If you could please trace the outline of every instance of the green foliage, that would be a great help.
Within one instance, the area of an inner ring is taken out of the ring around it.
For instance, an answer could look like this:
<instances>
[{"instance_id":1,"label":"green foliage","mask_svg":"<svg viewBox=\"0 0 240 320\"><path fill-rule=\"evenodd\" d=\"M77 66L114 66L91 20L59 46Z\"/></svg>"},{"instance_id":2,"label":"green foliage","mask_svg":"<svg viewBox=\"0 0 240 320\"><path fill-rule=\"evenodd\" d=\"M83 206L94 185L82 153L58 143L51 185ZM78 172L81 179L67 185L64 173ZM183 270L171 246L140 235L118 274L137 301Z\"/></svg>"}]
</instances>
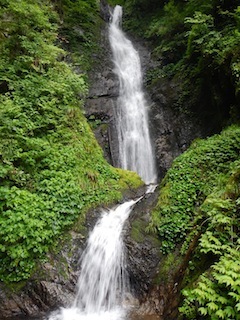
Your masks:
<instances>
[{"instance_id":1,"label":"green foliage","mask_svg":"<svg viewBox=\"0 0 240 320\"><path fill-rule=\"evenodd\" d=\"M201 209L202 216L206 219L202 225L202 233L197 250L203 255L211 255L215 257L215 263L202 275L193 283L190 281L189 287L183 290L184 302L180 309L181 313L185 315L187 319L193 319L198 316L204 316L208 319L239 319L240 301L240 263L239 238L240 232L239 223L240 213L239 206L240 190L239 186L240 178L240 162L237 160L231 164L230 176L224 187L221 191L211 193L202 204Z\"/></svg>"},{"instance_id":2,"label":"green foliage","mask_svg":"<svg viewBox=\"0 0 240 320\"><path fill-rule=\"evenodd\" d=\"M225 199L225 193L222 195L214 194L210 194L204 202L201 207L202 215L205 216L209 225L206 232L201 236L199 245L201 252L206 253L210 252L215 255L221 255L223 250L227 248L230 243L236 240L237 235L236 232L238 225L238 220L236 214L237 209L236 204L234 200L229 198Z\"/></svg>"},{"instance_id":3,"label":"green foliage","mask_svg":"<svg viewBox=\"0 0 240 320\"><path fill-rule=\"evenodd\" d=\"M15 282L29 278L37 261L45 258L46 254L66 230L90 208L105 203L109 203L121 197L121 190L131 187L135 188L143 183L136 174L112 168L103 158L102 151L98 145L81 110L87 90L86 78L84 74L76 75L64 60L66 53L55 45L57 38L58 16L49 1L25 0L20 1L2 0L0 10L0 50L0 116L1 120L0 133L0 264L0 280L7 282ZM81 10L87 10L84 6Z\"/></svg>"},{"instance_id":4,"label":"green foliage","mask_svg":"<svg viewBox=\"0 0 240 320\"><path fill-rule=\"evenodd\" d=\"M1 55L1 72L8 70L10 73L18 71L22 73L17 75L19 76L28 70L28 68L37 69L40 71L42 67L46 64L53 62L61 51L58 47L54 46L53 42L56 38L57 24L56 26L57 17L45 0L40 7L37 1L31 0L27 2L26 1L16 2L10 0L6 0L2 5L0 11L1 18L0 27L1 41L0 46L2 54ZM7 69L3 62L7 63ZM0 80L5 80L4 78Z\"/></svg>"},{"instance_id":5,"label":"green foliage","mask_svg":"<svg viewBox=\"0 0 240 320\"><path fill-rule=\"evenodd\" d=\"M220 135L216 135L205 140L196 140L187 151L176 159L167 174L162 183L158 204L153 213L152 227L157 229L162 245L162 252L172 255L177 245L182 243L181 255L185 255L192 244L193 239L197 235L199 239L194 249L194 253L190 260L184 283L187 287L183 290L184 300L179 310L185 319L197 319L203 317L207 319L239 319L240 287L239 241L240 231L239 225L240 213L240 163L239 159L240 147L240 127L232 126L223 131Z\"/></svg>"},{"instance_id":6,"label":"green foliage","mask_svg":"<svg viewBox=\"0 0 240 320\"><path fill-rule=\"evenodd\" d=\"M176 159L162 182L160 195L158 203L153 213L152 224L157 228L159 235L162 240L162 252L168 252L184 239L193 222L195 224L195 219L202 220L205 215L211 216L212 220L219 224L228 222L228 218L217 213L217 208L223 208L227 212L232 212L233 206L229 200L223 200L214 202L211 198L206 198L216 187L216 192L227 182L231 173L231 164L239 158L240 146L240 127L230 127L220 135L216 135L205 140L196 140L187 151ZM208 207L211 203L217 205L211 212Z\"/></svg>"},{"instance_id":7,"label":"green foliage","mask_svg":"<svg viewBox=\"0 0 240 320\"><path fill-rule=\"evenodd\" d=\"M224 18L228 18L230 21L230 17L234 17L233 21L228 23L227 27L222 30L218 30L214 24L214 17L211 15L207 15L200 12L195 12L193 18L186 18L185 22L190 28L188 35L188 44L186 52L187 58L190 59L194 55L198 55L204 58L204 66L208 63L208 67L213 67L226 65L227 66L230 60L230 68L232 68L232 64L236 64L239 60L239 53L240 35L239 30L234 22L234 19L237 20L239 10L235 10L234 14L230 14L230 12L221 12L221 14ZM239 85L237 83L237 88Z\"/></svg>"},{"instance_id":8,"label":"green foliage","mask_svg":"<svg viewBox=\"0 0 240 320\"><path fill-rule=\"evenodd\" d=\"M119 5L123 6L125 4L125 0L109 0L108 3L110 5L113 7L117 5Z\"/></svg>"},{"instance_id":9,"label":"green foliage","mask_svg":"<svg viewBox=\"0 0 240 320\"><path fill-rule=\"evenodd\" d=\"M81 70L87 71L91 68L94 61L92 56L99 50L97 43L100 36L100 28L102 21L100 18L99 9L99 0L57 0L55 3L55 7L59 15L62 22L60 30L59 39L64 48L67 48L70 54L69 57L74 63L77 69L81 68Z\"/></svg>"},{"instance_id":10,"label":"green foliage","mask_svg":"<svg viewBox=\"0 0 240 320\"><path fill-rule=\"evenodd\" d=\"M159 4L158 6L158 10L155 10L153 16L150 20L148 27L144 32L144 36L152 40L155 45L153 53L156 58L166 56L169 62L175 61L175 55L178 56L182 51L186 41L184 34L182 32L184 28L183 19L183 7L182 3L175 3L174 1L170 0L164 6ZM162 39L161 44L157 39ZM163 71L166 73L166 70Z\"/></svg>"},{"instance_id":11,"label":"green foliage","mask_svg":"<svg viewBox=\"0 0 240 320\"><path fill-rule=\"evenodd\" d=\"M65 22L70 24L71 25L77 21L79 21L80 25L83 29L84 31L88 31L88 33L90 28L95 22L95 15L99 8L98 3L98 1L94 0L82 1L84 0L61 0L59 4L60 7L62 11L62 13L65 17L64 18Z\"/></svg>"},{"instance_id":12,"label":"green foliage","mask_svg":"<svg viewBox=\"0 0 240 320\"><path fill-rule=\"evenodd\" d=\"M185 315L187 319L194 319L197 315L206 317L206 319L224 319L228 320L231 319L240 320L240 314L240 254L239 247L235 248L229 248L219 261L212 266L210 273L206 273L200 277L194 289L185 289L183 292L185 299L184 305L179 310Z\"/></svg>"}]
</instances>

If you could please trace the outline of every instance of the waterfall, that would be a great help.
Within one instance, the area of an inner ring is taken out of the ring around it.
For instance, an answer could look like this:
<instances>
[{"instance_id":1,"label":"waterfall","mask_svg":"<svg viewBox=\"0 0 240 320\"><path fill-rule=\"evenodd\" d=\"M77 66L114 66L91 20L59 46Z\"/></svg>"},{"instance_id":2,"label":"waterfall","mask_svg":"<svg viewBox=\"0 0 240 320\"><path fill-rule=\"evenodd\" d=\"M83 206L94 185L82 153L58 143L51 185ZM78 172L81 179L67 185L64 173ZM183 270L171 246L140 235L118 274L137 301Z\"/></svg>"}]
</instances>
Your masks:
<instances>
[{"instance_id":1,"label":"waterfall","mask_svg":"<svg viewBox=\"0 0 240 320\"><path fill-rule=\"evenodd\" d=\"M83 309L88 313L93 312L93 311L98 313L102 310L110 310L114 307L121 301L125 294L126 282L124 260L123 242L121 237L123 225L128 216L135 201L131 200L122 204L115 209L108 212L105 212L95 227L89 238L87 247L82 260L82 269L78 284L78 291L74 305Z\"/></svg>"},{"instance_id":2,"label":"waterfall","mask_svg":"<svg viewBox=\"0 0 240 320\"><path fill-rule=\"evenodd\" d=\"M126 311L122 306L126 291L128 291L128 283L125 268L125 259L123 242L122 237L122 232L123 226L131 211L132 207L139 199L126 202L109 211L103 211L102 216L97 223L89 236L86 248L81 258L81 271L77 286L77 293L74 302L70 308L63 308L55 314L51 315L49 320L117 320L124 319Z\"/></svg>"},{"instance_id":3,"label":"waterfall","mask_svg":"<svg viewBox=\"0 0 240 320\"><path fill-rule=\"evenodd\" d=\"M120 86L119 91L119 95L115 112L117 127L119 151L119 163L120 167L137 172L147 184L156 182L156 174L154 157L148 125L148 119L147 106L142 87L142 74L139 54L134 48L131 42L125 35L121 29L122 11L122 6L116 6L113 13L109 31L109 38L113 56L113 60L115 67L115 71L119 79Z\"/></svg>"},{"instance_id":4,"label":"waterfall","mask_svg":"<svg viewBox=\"0 0 240 320\"><path fill-rule=\"evenodd\" d=\"M90 234L86 248L82 254L81 261L80 276L78 280L76 297L72 305L68 308L63 308L54 313L50 316L49 320L121 320L126 319L126 309L123 308L123 304L125 293L129 291L128 285L128 281L125 269L125 260L122 233L124 223L128 217L135 203L141 199L126 202L118 206L114 209L103 212L101 217ZM113 13L109 31L110 42L113 51L115 67L120 81L120 90L116 113L118 121L118 131L120 162L123 168L132 170L137 172L147 184L154 183L156 179L153 151L151 144L148 126L147 106L142 89L142 76L139 55L133 47L131 43L120 29L122 10L121 6L116 6ZM153 192L155 187L150 185L147 192Z\"/></svg>"}]
</instances>

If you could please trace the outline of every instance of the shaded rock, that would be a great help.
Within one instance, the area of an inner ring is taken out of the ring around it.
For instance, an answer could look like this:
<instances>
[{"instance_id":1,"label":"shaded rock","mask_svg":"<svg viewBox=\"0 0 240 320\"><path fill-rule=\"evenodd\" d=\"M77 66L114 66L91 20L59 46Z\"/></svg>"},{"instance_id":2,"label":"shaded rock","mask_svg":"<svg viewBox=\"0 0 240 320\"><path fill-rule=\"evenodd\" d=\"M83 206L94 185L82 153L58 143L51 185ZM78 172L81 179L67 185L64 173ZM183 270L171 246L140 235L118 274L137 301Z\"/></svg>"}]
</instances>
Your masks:
<instances>
[{"instance_id":1,"label":"shaded rock","mask_svg":"<svg viewBox=\"0 0 240 320\"><path fill-rule=\"evenodd\" d=\"M159 175L161 179L170 167L174 159L188 148L192 141L197 138L206 136L206 130L198 121L196 117L192 114L176 107L181 89L181 84L172 80L164 79L160 79L157 85L151 86L149 89L149 94L152 102L149 115L154 143Z\"/></svg>"},{"instance_id":2,"label":"shaded rock","mask_svg":"<svg viewBox=\"0 0 240 320\"><path fill-rule=\"evenodd\" d=\"M124 239L127 250L127 269L130 279L131 286L133 289L135 295L139 300L148 291L152 285L153 279L156 275L160 259L159 248L160 244L158 240L157 235L146 231L146 229L149 224L150 216L150 212L156 204L158 192L146 194L143 199L138 202L135 206L126 225L126 235Z\"/></svg>"},{"instance_id":3,"label":"shaded rock","mask_svg":"<svg viewBox=\"0 0 240 320\"><path fill-rule=\"evenodd\" d=\"M86 117L88 118L99 144L103 148L104 155L108 162L116 166L118 163L118 143L116 131L116 126L114 116L116 105L116 100L118 96L119 87L119 83L114 71L114 67L111 56L111 51L108 36L108 25L106 24L102 27L101 34L101 38L99 42L99 46L100 48L98 56L96 56L94 67L89 74L89 79L90 83L89 94L84 107Z\"/></svg>"},{"instance_id":4,"label":"shaded rock","mask_svg":"<svg viewBox=\"0 0 240 320\"><path fill-rule=\"evenodd\" d=\"M170 258L160 253L161 243L155 230L149 230L150 211L155 207L158 196L158 191L152 194L146 194L141 201L138 202L134 208L126 225L125 232L125 242L127 250L127 270L130 278L130 282L133 293L139 302L137 306L133 311L133 319L144 319L153 316L153 319L168 320L176 320L178 315L178 308L180 296L180 284L179 276L179 269L182 261L177 250Z\"/></svg>"},{"instance_id":5,"label":"shaded rock","mask_svg":"<svg viewBox=\"0 0 240 320\"><path fill-rule=\"evenodd\" d=\"M109 6L106 0L100 0L100 14L102 18L105 22L108 22L110 18L110 15Z\"/></svg>"}]
</instances>

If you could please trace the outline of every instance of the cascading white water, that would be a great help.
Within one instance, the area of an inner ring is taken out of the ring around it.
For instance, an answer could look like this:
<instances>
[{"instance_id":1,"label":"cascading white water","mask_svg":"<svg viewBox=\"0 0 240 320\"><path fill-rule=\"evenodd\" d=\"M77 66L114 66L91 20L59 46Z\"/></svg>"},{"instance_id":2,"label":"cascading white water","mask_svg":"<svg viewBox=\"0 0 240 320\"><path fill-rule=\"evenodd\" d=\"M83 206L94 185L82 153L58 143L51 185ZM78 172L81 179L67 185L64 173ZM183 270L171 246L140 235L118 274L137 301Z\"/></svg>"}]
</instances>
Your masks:
<instances>
[{"instance_id":1,"label":"cascading white water","mask_svg":"<svg viewBox=\"0 0 240 320\"><path fill-rule=\"evenodd\" d=\"M122 238L122 232L123 226L131 211L132 207L139 199L126 202L111 210L103 212L102 216L94 228L89 237L86 248L81 258L81 270L77 288L77 293L74 301L71 307L67 308L63 308L50 316L49 320L121 320L125 319L126 310L122 306L123 299L128 288L124 262L124 248ZM155 182L156 178L155 167L153 153L149 134L146 104L142 90L142 79L140 61L138 54L130 42L123 33L120 28L122 9L120 6L116 6L113 13L112 20L109 31L111 46L113 50L115 66L120 82L120 92L117 109L120 157L121 167L132 170L137 172L147 184ZM148 192L153 192L156 186L149 186Z\"/></svg>"},{"instance_id":2,"label":"cascading white water","mask_svg":"<svg viewBox=\"0 0 240 320\"><path fill-rule=\"evenodd\" d=\"M96 225L88 240L88 244L82 259L82 264L81 275L78 282L78 291L74 305L84 310L88 313L93 312L93 311L98 313L102 310L110 310L117 305L117 302L121 301L125 293L126 286L126 282L124 262L124 256L123 245L121 236L123 225L128 216L135 201L131 200L120 205L116 209L104 213L102 217Z\"/></svg>"},{"instance_id":3,"label":"cascading white water","mask_svg":"<svg viewBox=\"0 0 240 320\"><path fill-rule=\"evenodd\" d=\"M70 308L61 310L50 317L50 320L113 320L118 320L123 319L126 311L121 306L128 284L125 268L124 258L124 248L122 238L122 230L125 221L128 217L132 207L139 199L126 202L111 210L103 212L102 216L94 228L89 237L86 248L81 258L81 273L78 281L76 298L73 304Z\"/></svg>"},{"instance_id":4,"label":"cascading white water","mask_svg":"<svg viewBox=\"0 0 240 320\"><path fill-rule=\"evenodd\" d=\"M117 101L116 118L119 147L120 167L137 172L147 184L156 182L156 174L154 156L149 132L147 106L142 87L142 75L139 54L134 48L131 42L125 35L121 29L122 11L122 6L116 6L113 13L109 31L109 37L113 55L113 61L115 65L115 71L119 79L120 85L119 97Z\"/></svg>"}]
</instances>

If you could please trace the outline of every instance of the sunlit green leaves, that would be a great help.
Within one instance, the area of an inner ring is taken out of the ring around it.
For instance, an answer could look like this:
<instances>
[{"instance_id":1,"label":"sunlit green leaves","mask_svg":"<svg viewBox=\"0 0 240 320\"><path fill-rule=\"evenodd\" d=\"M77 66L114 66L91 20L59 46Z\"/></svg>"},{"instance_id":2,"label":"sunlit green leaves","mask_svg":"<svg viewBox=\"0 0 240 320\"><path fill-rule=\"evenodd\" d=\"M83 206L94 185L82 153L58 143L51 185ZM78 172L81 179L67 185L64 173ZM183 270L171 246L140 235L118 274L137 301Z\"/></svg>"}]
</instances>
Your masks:
<instances>
[{"instance_id":1,"label":"sunlit green leaves","mask_svg":"<svg viewBox=\"0 0 240 320\"><path fill-rule=\"evenodd\" d=\"M198 314L208 316L207 319L225 319L227 320L232 319L239 320L240 318L239 312L240 300L240 254L239 247L235 248L228 248L225 254L221 257L219 262L215 263L211 269L211 273L206 273L200 277L194 289L187 289L183 291L185 297L185 301L183 305L180 309L183 314L189 319L193 319L192 314Z\"/></svg>"},{"instance_id":2,"label":"sunlit green leaves","mask_svg":"<svg viewBox=\"0 0 240 320\"><path fill-rule=\"evenodd\" d=\"M214 257L211 268L201 276L195 282L190 285L188 289L184 289L183 292L185 299L183 305L180 310L188 319L192 319L198 315L203 315L208 316L207 319L239 319L240 287L240 265L239 236L240 232L239 225L239 206L238 201L240 193L239 185L240 167L240 162L237 160L230 165L230 175L224 187L219 190L210 194L203 203L201 207L203 217L207 218L202 224L202 234L197 248L201 253L202 259L205 253L209 258Z\"/></svg>"},{"instance_id":3,"label":"sunlit green leaves","mask_svg":"<svg viewBox=\"0 0 240 320\"><path fill-rule=\"evenodd\" d=\"M38 68L47 63L52 63L62 51L61 49L53 45L53 42L56 38L57 24L52 22L57 20L57 15L56 15L47 1L42 1L41 5L36 1L32 0L28 1L17 1L7 0L0 10L0 29L3 35L0 47L6 54L5 58L8 62L13 64L14 69L25 73L29 67ZM7 65L0 65L0 71L6 70Z\"/></svg>"},{"instance_id":4,"label":"sunlit green leaves","mask_svg":"<svg viewBox=\"0 0 240 320\"><path fill-rule=\"evenodd\" d=\"M5 0L0 9L0 122L0 252L0 281L11 282L21 281L30 277L38 260L44 258L51 247L73 223L91 207L118 199L121 195L120 189L139 186L142 182L136 174L112 168L103 158L102 151L98 145L81 110L87 92L86 75L74 73L70 65L65 62L65 52L57 46L57 15L49 1L27 0ZM93 2L80 1L84 6L77 9L85 12L87 17L96 13L97 5L95 1L93 12L86 12L93 4ZM74 3L67 1L64 5Z\"/></svg>"}]
</instances>

